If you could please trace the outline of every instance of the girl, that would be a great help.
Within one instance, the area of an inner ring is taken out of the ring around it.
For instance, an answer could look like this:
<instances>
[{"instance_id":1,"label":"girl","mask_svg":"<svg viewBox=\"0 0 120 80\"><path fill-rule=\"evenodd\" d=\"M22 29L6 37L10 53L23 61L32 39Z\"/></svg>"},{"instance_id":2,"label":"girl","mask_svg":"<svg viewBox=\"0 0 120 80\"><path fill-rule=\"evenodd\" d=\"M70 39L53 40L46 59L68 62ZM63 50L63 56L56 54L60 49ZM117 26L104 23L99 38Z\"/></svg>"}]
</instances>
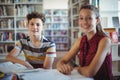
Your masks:
<instances>
[{"instance_id":1,"label":"girl","mask_svg":"<svg viewBox=\"0 0 120 80\"><path fill-rule=\"evenodd\" d=\"M73 67L67 63L79 52L79 63L80 65L74 68L79 72L79 73L87 77L93 77L94 79L95 80L113 80L112 67L112 61L110 47L111 49L111 40L107 37L103 31L101 26L100 23L99 14L99 10L95 7L92 5L82 5L79 12L79 21L78 21L80 28L84 34L84 35L77 40L74 44L70 50L57 64L57 69L61 72L65 74L69 74L73 69Z\"/></svg>"}]
</instances>

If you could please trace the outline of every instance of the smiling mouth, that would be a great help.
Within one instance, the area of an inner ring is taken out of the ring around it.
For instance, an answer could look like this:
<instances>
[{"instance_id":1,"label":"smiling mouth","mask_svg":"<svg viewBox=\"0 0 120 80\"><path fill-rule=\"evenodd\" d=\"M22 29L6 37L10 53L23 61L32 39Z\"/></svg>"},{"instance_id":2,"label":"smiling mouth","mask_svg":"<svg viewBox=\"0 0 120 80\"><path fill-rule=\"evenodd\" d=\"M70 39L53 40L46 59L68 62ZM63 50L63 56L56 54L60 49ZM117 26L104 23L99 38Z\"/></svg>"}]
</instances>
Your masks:
<instances>
[{"instance_id":1,"label":"smiling mouth","mask_svg":"<svg viewBox=\"0 0 120 80\"><path fill-rule=\"evenodd\" d=\"M32 31L33 33L40 32L38 30L34 31Z\"/></svg>"},{"instance_id":2,"label":"smiling mouth","mask_svg":"<svg viewBox=\"0 0 120 80\"><path fill-rule=\"evenodd\" d=\"M85 29L89 29L88 28L87 26L85 26L81 28Z\"/></svg>"}]
</instances>

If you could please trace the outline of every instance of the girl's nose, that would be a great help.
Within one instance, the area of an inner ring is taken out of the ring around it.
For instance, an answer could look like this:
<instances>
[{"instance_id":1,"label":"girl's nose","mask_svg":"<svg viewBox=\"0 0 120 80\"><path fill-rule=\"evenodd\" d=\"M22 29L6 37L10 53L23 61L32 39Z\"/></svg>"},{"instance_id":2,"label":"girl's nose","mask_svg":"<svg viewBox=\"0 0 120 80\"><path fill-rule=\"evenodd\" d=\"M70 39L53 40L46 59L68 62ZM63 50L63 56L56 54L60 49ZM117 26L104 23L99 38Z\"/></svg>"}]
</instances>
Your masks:
<instances>
[{"instance_id":1,"label":"girl's nose","mask_svg":"<svg viewBox=\"0 0 120 80\"><path fill-rule=\"evenodd\" d=\"M86 18L82 21L85 23L87 23L87 19Z\"/></svg>"},{"instance_id":2,"label":"girl's nose","mask_svg":"<svg viewBox=\"0 0 120 80\"><path fill-rule=\"evenodd\" d=\"M86 23L88 19L86 18L84 20Z\"/></svg>"},{"instance_id":3,"label":"girl's nose","mask_svg":"<svg viewBox=\"0 0 120 80\"><path fill-rule=\"evenodd\" d=\"M37 29L37 25L34 25L34 28Z\"/></svg>"}]
</instances>

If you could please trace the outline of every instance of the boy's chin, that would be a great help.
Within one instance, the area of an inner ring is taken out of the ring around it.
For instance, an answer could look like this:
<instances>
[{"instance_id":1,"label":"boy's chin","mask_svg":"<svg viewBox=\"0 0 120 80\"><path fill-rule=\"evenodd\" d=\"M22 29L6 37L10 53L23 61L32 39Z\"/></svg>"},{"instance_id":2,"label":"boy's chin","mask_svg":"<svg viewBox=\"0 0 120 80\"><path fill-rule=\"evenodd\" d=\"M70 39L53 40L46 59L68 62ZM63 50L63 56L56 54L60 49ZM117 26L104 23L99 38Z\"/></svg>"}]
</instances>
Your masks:
<instances>
[{"instance_id":1,"label":"boy's chin","mask_svg":"<svg viewBox=\"0 0 120 80\"><path fill-rule=\"evenodd\" d=\"M40 37L40 35L34 35L34 37L39 39Z\"/></svg>"}]
</instances>

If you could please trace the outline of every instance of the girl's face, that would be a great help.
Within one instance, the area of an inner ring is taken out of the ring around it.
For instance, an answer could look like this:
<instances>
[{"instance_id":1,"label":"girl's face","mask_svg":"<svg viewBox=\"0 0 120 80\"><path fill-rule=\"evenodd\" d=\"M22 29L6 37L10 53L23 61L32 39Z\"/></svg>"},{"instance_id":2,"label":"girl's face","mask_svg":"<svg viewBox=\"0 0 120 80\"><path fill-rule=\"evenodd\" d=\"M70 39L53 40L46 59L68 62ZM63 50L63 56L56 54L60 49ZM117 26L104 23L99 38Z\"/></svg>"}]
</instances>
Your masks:
<instances>
[{"instance_id":1,"label":"girl's face","mask_svg":"<svg viewBox=\"0 0 120 80\"><path fill-rule=\"evenodd\" d=\"M92 10L88 9L82 9L79 14L79 18L78 22L81 29L83 33L87 34L88 33L92 31L96 31L96 25L98 21L96 18L96 16L94 12Z\"/></svg>"},{"instance_id":2,"label":"girl's face","mask_svg":"<svg viewBox=\"0 0 120 80\"><path fill-rule=\"evenodd\" d=\"M30 36L41 36L43 28L43 23L41 19L37 18L31 18L33 19L29 20L28 27L30 34Z\"/></svg>"}]
</instances>

